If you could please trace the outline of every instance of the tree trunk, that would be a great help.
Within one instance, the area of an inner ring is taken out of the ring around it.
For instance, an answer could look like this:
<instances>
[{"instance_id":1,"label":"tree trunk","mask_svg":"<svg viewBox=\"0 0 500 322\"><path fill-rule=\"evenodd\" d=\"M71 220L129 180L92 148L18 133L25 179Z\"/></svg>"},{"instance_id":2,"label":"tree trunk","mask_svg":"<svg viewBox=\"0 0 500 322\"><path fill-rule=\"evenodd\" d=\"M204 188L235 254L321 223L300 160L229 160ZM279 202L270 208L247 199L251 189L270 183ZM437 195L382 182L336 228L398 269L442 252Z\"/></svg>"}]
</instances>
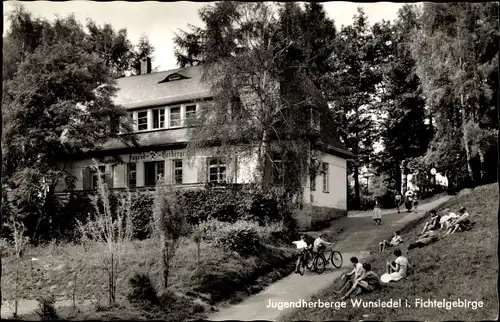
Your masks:
<instances>
[{"instance_id":1,"label":"tree trunk","mask_svg":"<svg viewBox=\"0 0 500 322\"><path fill-rule=\"evenodd\" d=\"M500 108L497 107L498 130L497 133L497 180L499 188L500 190ZM500 198L499 198L498 217L499 219L500 217Z\"/></svg>"},{"instance_id":2,"label":"tree trunk","mask_svg":"<svg viewBox=\"0 0 500 322\"><path fill-rule=\"evenodd\" d=\"M467 166L469 176L471 181L473 182L474 180L473 172L472 168L470 152L469 139L468 133L466 125L467 122L465 109L464 102L463 94L460 95L461 103L461 110L462 126L462 130L464 145L465 150L466 154Z\"/></svg>"},{"instance_id":3,"label":"tree trunk","mask_svg":"<svg viewBox=\"0 0 500 322\"><path fill-rule=\"evenodd\" d=\"M2 289L1 285L3 273L3 272L2 253L4 252L0 251L0 320L1 318L1 309L3 301L2 293ZM0 215L0 239L3 235L2 236L3 219L4 213L2 212ZM1 116L0 119L1 121Z\"/></svg>"},{"instance_id":4,"label":"tree trunk","mask_svg":"<svg viewBox=\"0 0 500 322\"><path fill-rule=\"evenodd\" d=\"M266 172L267 159L269 139L269 132L266 128L262 135L262 139L259 146L259 165L258 163L259 171L259 176L260 184L261 188L263 188L265 184Z\"/></svg>"},{"instance_id":5,"label":"tree trunk","mask_svg":"<svg viewBox=\"0 0 500 322\"><path fill-rule=\"evenodd\" d=\"M397 159L396 164L396 189L399 194L401 194L402 186L401 173L401 169L399 161Z\"/></svg>"},{"instance_id":6,"label":"tree trunk","mask_svg":"<svg viewBox=\"0 0 500 322\"><path fill-rule=\"evenodd\" d=\"M480 160L480 183L482 183L484 178L484 167L485 157L483 152L479 147L478 149L478 153Z\"/></svg>"},{"instance_id":7,"label":"tree trunk","mask_svg":"<svg viewBox=\"0 0 500 322\"><path fill-rule=\"evenodd\" d=\"M354 167L354 176L353 174L354 180L355 198L355 205L356 209L358 209L360 205L360 193L359 174L359 168L357 164L355 164Z\"/></svg>"}]
</instances>

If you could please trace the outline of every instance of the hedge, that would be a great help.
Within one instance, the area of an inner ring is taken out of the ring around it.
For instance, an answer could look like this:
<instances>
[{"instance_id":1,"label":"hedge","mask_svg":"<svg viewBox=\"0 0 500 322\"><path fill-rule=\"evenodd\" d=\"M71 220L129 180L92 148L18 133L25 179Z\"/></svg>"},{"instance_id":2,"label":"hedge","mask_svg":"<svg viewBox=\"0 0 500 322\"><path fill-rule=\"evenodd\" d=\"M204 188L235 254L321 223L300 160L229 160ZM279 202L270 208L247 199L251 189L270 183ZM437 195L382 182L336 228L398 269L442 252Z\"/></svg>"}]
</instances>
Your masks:
<instances>
[{"instance_id":1,"label":"hedge","mask_svg":"<svg viewBox=\"0 0 500 322\"><path fill-rule=\"evenodd\" d=\"M188 223L193 226L210 219L216 219L223 222L233 223L239 220L255 221L261 225L271 222L283 221L288 227L293 228L294 222L291 217L290 207L281 196L279 189L264 191L251 185L243 187L230 187L222 189L177 190L179 203ZM76 239L76 220L84 221L95 212L89 194L73 192L68 195L62 195L58 197L57 207L43 224L43 234L39 236L41 240L61 239L72 240ZM131 212L133 217L134 227L134 238L141 240L150 237L151 227L154 199L154 192L140 191L131 192L132 196ZM110 205L114 209L118 197L126 197L122 192L112 192L110 199ZM29 237L33 235L35 226L30 224L28 233ZM38 221L38 215L34 214L27 217L31 221Z\"/></svg>"}]
</instances>

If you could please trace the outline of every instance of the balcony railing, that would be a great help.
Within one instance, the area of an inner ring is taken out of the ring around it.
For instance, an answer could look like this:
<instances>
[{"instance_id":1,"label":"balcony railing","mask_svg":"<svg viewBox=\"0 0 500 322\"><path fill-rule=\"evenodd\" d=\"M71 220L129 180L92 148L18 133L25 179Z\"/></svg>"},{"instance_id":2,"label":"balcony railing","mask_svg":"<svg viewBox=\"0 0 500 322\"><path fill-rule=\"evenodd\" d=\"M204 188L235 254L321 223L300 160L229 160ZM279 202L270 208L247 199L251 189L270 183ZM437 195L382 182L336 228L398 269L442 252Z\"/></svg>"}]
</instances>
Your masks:
<instances>
[{"instance_id":1,"label":"balcony railing","mask_svg":"<svg viewBox=\"0 0 500 322\"><path fill-rule=\"evenodd\" d=\"M182 190L193 189L215 189L219 190L230 189L237 189L242 187L247 184L222 183L190 183L188 184L176 184L172 185L173 188ZM123 192L127 191L134 192L152 192L156 190L156 186L142 186L144 187L124 188L112 188L108 190L115 192ZM56 192L56 195L69 195L70 193L79 194L94 194L98 191L94 189L90 190L80 190L66 191Z\"/></svg>"}]
</instances>

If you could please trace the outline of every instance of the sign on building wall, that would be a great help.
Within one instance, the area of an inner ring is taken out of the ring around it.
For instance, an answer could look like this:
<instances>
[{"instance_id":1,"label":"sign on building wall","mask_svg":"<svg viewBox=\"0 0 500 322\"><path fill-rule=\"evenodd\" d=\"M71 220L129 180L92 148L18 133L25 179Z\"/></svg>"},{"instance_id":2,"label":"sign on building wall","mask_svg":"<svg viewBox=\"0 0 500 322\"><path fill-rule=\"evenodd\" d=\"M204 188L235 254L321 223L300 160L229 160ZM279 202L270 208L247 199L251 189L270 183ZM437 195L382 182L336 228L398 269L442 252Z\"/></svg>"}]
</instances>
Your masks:
<instances>
[{"instance_id":1,"label":"sign on building wall","mask_svg":"<svg viewBox=\"0 0 500 322\"><path fill-rule=\"evenodd\" d=\"M134 154L129 154L129 158L128 162L137 162L158 161L166 159L170 159L183 158L187 155L185 150L167 150L165 151L153 151Z\"/></svg>"}]
</instances>

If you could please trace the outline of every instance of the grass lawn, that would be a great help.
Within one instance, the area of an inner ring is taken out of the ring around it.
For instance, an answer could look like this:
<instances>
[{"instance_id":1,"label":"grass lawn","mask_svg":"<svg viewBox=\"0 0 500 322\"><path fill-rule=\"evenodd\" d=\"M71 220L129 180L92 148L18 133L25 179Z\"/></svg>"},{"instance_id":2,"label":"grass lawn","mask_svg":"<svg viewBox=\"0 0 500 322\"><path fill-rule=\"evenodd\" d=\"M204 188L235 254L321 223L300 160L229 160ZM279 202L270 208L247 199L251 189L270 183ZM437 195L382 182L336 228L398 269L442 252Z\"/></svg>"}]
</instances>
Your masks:
<instances>
[{"instance_id":1,"label":"grass lawn","mask_svg":"<svg viewBox=\"0 0 500 322\"><path fill-rule=\"evenodd\" d=\"M73 309L65 308L58 311L63 318L86 319L109 319L113 318L128 319L186 319L211 308L193 297L184 296L189 292L201 293L206 301L215 304L230 300L237 301L251 293L255 293L271 282L291 272L293 268L294 250L288 247L280 247L264 244L261 252L258 256L244 257L201 243L200 265L198 268L196 244L190 240L183 240L171 269L170 290L179 298L169 309L168 316L163 312L144 311L132 307L126 300L126 295L130 292L129 279L136 273L148 274L155 286L159 286L161 279L160 257L159 248L153 240L135 241L130 245L128 253L124 256L117 284L117 294L118 306L111 308L103 308L107 303L107 273L101 264L104 249L96 246L86 250L82 245L56 244L28 249L24 255L20 266L19 285L19 299L36 299L43 295L52 294L58 299L72 299L74 279L76 273L76 300L94 300L101 304L81 309L75 313ZM6 257L3 262L2 292L5 301L12 301L14 297L16 260L12 257ZM32 257L38 260L31 261Z\"/></svg>"},{"instance_id":2,"label":"grass lawn","mask_svg":"<svg viewBox=\"0 0 500 322\"><path fill-rule=\"evenodd\" d=\"M353 308L350 300L346 300L346 307L336 310L329 308L311 308L299 309L284 317L282 321L299 320L323 321L328 320L416 320L420 321L453 320L473 320L496 319L498 315L498 293L497 289L498 265L498 197L499 193L497 183L477 188L469 194L454 198L439 207L438 211L447 208L458 213L458 208L465 205L476 225L471 231L449 235L426 247L412 250L406 254L414 271L402 281L384 285L380 291L370 294L364 294L359 297L365 301L372 301L407 300L411 307L395 308ZM471 308L421 308L413 306L416 298L435 300L458 300L483 301L484 306L475 310ZM381 254L376 254L367 260L379 276L384 272L386 261L392 258L390 249ZM330 288L313 297L313 301L319 299L324 302L337 302L340 298L331 291L339 288L339 281L335 281ZM402 236L406 245L402 248L405 253L409 241L415 240L422 227L423 223ZM372 245L372 251L377 251L378 245Z\"/></svg>"}]
</instances>

